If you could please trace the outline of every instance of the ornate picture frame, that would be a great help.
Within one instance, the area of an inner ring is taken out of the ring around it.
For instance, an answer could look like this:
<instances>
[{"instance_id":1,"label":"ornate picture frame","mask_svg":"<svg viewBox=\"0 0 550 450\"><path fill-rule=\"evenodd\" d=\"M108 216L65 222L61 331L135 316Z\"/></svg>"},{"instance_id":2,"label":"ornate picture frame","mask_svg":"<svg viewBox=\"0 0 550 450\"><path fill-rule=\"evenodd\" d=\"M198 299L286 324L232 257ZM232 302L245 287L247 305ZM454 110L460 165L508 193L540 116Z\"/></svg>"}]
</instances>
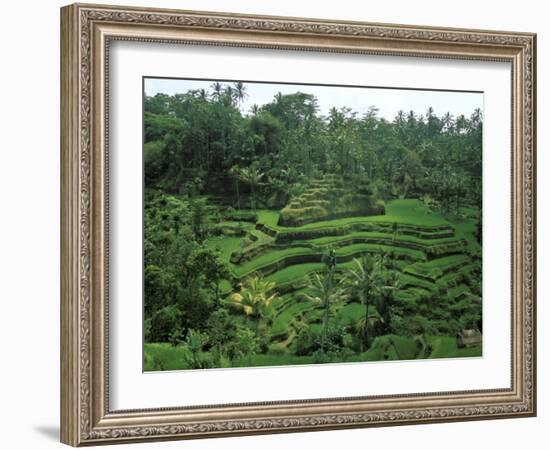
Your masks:
<instances>
[{"instance_id":1,"label":"ornate picture frame","mask_svg":"<svg viewBox=\"0 0 550 450\"><path fill-rule=\"evenodd\" d=\"M536 416L536 57L536 35L529 33L424 27L281 17L264 17L235 14L75 4L61 8L61 442L74 446L160 440L303 431L515 417ZM109 48L113 41L172 43L200 43L205 45L450 59L469 61L503 61L511 64L512 196L511 223L511 384L508 388L445 392L411 393L395 395L283 401L221 405L113 411L110 406L109 371L109 265L109 164L108 142L109 132Z\"/></svg>"}]
</instances>

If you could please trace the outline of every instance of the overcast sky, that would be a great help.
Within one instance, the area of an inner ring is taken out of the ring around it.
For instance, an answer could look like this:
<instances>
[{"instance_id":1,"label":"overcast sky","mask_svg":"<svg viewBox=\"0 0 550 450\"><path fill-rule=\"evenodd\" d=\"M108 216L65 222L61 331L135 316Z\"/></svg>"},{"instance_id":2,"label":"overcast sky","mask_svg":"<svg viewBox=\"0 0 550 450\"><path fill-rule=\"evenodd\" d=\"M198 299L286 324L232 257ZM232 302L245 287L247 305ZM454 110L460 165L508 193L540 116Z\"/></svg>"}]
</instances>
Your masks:
<instances>
[{"instance_id":1,"label":"overcast sky","mask_svg":"<svg viewBox=\"0 0 550 450\"><path fill-rule=\"evenodd\" d=\"M318 99L319 113L326 116L331 107L340 108L346 106L362 115L373 105L379 108L378 116L392 121L400 109L406 112L412 110L419 114L424 114L429 106L433 107L435 114L441 116L449 111L454 117L463 114L468 118L477 107L483 110L483 93L478 93L376 88L350 87L248 82L244 84L248 95L241 106L242 113L248 113L253 104L262 105L271 102L277 93L288 94L302 92L312 94ZM198 80L145 78L144 83L145 95L152 96L158 93L172 95L178 93L184 93L191 89L205 89L211 92L211 86L214 80L203 81ZM220 80L221 84L234 83Z\"/></svg>"}]
</instances>

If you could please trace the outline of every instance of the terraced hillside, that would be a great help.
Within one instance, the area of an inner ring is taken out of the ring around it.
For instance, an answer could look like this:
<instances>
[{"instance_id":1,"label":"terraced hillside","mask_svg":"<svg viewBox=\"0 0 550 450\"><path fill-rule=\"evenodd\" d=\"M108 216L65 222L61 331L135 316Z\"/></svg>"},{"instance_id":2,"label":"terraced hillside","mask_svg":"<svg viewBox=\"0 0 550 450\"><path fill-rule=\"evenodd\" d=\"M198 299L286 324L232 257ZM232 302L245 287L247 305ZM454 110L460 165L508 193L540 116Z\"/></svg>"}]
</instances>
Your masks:
<instances>
[{"instance_id":1,"label":"terraced hillside","mask_svg":"<svg viewBox=\"0 0 550 450\"><path fill-rule=\"evenodd\" d=\"M390 265L399 272L399 289L396 297L404 314L417 314L421 311L431 308L433 322L429 328L438 336L451 329L452 318L466 313L471 304L470 297L475 295L475 281L480 272L480 251L473 234L474 224L466 219L457 227L431 210L417 199L393 200L386 205L385 214L368 216L352 216L326 220L319 219L300 226L281 226L279 212L268 210L258 211L256 223L248 222L224 223L227 229L238 227L244 234L239 237L220 236L208 239L207 244L212 248L218 249L231 274L222 284L223 295L227 296L249 277L260 274L266 281L275 283L275 289L279 295L274 304L273 318L269 326L270 349L279 356L293 348L295 339L304 326L322 322L322 306L307 297L312 273L324 271L325 265L324 258L330 250L334 253L336 273L343 273L354 265L354 260L366 255L386 255ZM365 305L342 300L335 305L335 320L351 330L365 314ZM383 359L400 359L404 357L394 348L399 339L384 337L370 351L380 352L383 347ZM375 321L379 313L373 306L368 315ZM411 357L423 357L418 351L402 352ZM434 302L445 303L446 307L434 308ZM434 337L436 345L442 337ZM369 360L369 355L363 355L363 360Z\"/></svg>"},{"instance_id":2,"label":"terraced hillside","mask_svg":"<svg viewBox=\"0 0 550 450\"><path fill-rule=\"evenodd\" d=\"M284 226L300 226L305 224L339 217L362 216L379 215L384 213L384 206L380 203L374 203L371 197L371 193L366 189L350 188L350 182L345 182L342 178L332 174L327 174L322 178L312 180L300 195L293 197L287 206L281 210L278 220L278 224Z\"/></svg>"},{"instance_id":3,"label":"terraced hillside","mask_svg":"<svg viewBox=\"0 0 550 450\"><path fill-rule=\"evenodd\" d=\"M416 90L409 99L403 90L357 87L176 79L162 80L144 78L143 121L143 300L144 370L196 369L480 356L482 339L481 265L483 166L483 95ZM170 93L163 92L170 82Z\"/></svg>"}]
</instances>

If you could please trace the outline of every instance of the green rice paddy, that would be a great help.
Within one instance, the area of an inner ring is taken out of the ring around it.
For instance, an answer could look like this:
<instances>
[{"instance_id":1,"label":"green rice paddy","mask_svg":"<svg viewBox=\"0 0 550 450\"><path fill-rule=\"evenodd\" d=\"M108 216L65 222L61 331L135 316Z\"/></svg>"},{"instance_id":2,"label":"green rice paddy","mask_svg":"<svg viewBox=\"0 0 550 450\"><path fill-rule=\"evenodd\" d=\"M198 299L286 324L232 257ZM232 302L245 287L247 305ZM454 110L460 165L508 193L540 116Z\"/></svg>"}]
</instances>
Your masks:
<instances>
[{"instance_id":1,"label":"green rice paddy","mask_svg":"<svg viewBox=\"0 0 550 450\"><path fill-rule=\"evenodd\" d=\"M249 276L261 274L268 281L276 283L279 296L273 306L275 313L270 325L269 335L273 345L282 355L253 355L253 365L271 365L275 359L308 362L307 358L284 353L285 349L291 346L300 326L320 320L322 307L304 297L310 274L324 270L323 256L332 248L336 259L336 270L341 272L352 267L354 259L369 254L386 254L393 259L399 272L400 289L397 300L414 304L418 299L443 294L460 308L460 301L468 292L468 286L459 281L476 267L475 253L481 250L474 236L474 222L468 218L476 213L471 207L464 219L451 222L415 199L400 199L387 202L385 215L375 216L348 217L315 222L293 227L278 225L280 211L260 210L256 212L257 224L247 224L243 236L218 236L209 238L205 244L219 250L221 258L228 267L231 278L223 281L221 285L222 292L227 295ZM376 338L368 352L351 356L349 361L360 360L370 361L427 357L420 355L415 339L398 336ZM435 336L428 339L432 350L429 357L470 356L481 354L481 347L457 349L454 336ZM337 322L350 327L365 315L365 306L357 303L343 303L336 313ZM372 305L368 315L375 317L378 313ZM223 223L228 228L232 223Z\"/></svg>"}]
</instances>

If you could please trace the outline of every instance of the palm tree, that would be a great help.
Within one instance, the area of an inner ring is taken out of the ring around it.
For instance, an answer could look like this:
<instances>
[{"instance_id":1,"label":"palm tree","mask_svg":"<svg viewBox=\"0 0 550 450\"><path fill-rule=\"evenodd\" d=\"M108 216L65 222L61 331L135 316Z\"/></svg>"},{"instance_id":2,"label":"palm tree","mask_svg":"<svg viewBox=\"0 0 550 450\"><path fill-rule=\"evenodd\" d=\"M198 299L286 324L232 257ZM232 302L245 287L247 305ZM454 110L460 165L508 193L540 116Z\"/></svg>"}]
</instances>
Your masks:
<instances>
[{"instance_id":1,"label":"palm tree","mask_svg":"<svg viewBox=\"0 0 550 450\"><path fill-rule=\"evenodd\" d=\"M405 113L403 110L399 110L394 120L394 123L399 126L401 126L404 124L405 120Z\"/></svg>"},{"instance_id":2,"label":"palm tree","mask_svg":"<svg viewBox=\"0 0 550 450\"><path fill-rule=\"evenodd\" d=\"M240 195L239 190L240 170L241 170L238 165L235 165L230 168L229 173L229 174L235 181L237 200L237 209L240 210Z\"/></svg>"},{"instance_id":3,"label":"palm tree","mask_svg":"<svg viewBox=\"0 0 550 450\"><path fill-rule=\"evenodd\" d=\"M399 290L400 284L399 272L393 269L388 275L384 277L380 286L380 294L378 297L378 303L377 308L382 320L384 329L388 331L390 324L392 308L395 302L395 293Z\"/></svg>"},{"instance_id":4,"label":"palm tree","mask_svg":"<svg viewBox=\"0 0 550 450\"><path fill-rule=\"evenodd\" d=\"M255 191L256 187L260 185L261 180L264 175L264 173L253 167L248 167L240 170L240 180L249 185L251 189L251 209L256 209L256 204Z\"/></svg>"},{"instance_id":5,"label":"palm tree","mask_svg":"<svg viewBox=\"0 0 550 450\"><path fill-rule=\"evenodd\" d=\"M244 83L240 82L234 83L233 94L236 101L239 106L240 107L245 98L248 97Z\"/></svg>"},{"instance_id":6,"label":"palm tree","mask_svg":"<svg viewBox=\"0 0 550 450\"><path fill-rule=\"evenodd\" d=\"M340 300L344 300L347 295L345 290L342 285L342 281L335 283L332 271L328 271L322 276L318 273L314 273L310 278L310 283L308 287L312 294L306 294L307 299L321 304L324 308L323 323L323 331L321 347L324 351L326 347L326 340L327 336L330 311L332 305Z\"/></svg>"},{"instance_id":7,"label":"palm tree","mask_svg":"<svg viewBox=\"0 0 550 450\"><path fill-rule=\"evenodd\" d=\"M480 108L476 108L470 117L470 121L469 122L470 126L469 127L471 130L476 128L482 124L483 116L483 114Z\"/></svg>"},{"instance_id":8,"label":"palm tree","mask_svg":"<svg viewBox=\"0 0 550 450\"><path fill-rule=\"evenodd\" d=\"M468 191L468 177L464 171L459 171L454 174L454 186L453 184L454 189L455 203L456 212L457 216L460 212L461 201Z\"/></svg>"},{"instance_id":9,"label":"palm tree","mask_svg":"<svg viewBox=\"0 0 550 450\"><path fill-rule=\"evenodd\" d=\"M361 352L363 352L368 344L369 312L369 308L371 301L376 299L379 293L379 288L377 284L383 264L383 258L378 255L375 260L369 257L364 257L360 260L354 258L354 267L349 270L347 280L348 284L351 289L356 291L359 295L361 303L365 306L365 317L360 321L361 345Z\"/></svg>"},{"instance_id":10,"label":"palm tree","mask_svg":"<svg viewBox=\"0 0 550 450\"><path fill-rule=\"evenodd\" d=\"M443 117L442 121L444 130L447 131L451 131L453 127L454 119L450 112L447 112Z\"/></svg>"},{"instance_id":11,"label":"palm tree","mask_svg":"<svg viewBox=\"0 0 550 450\"><path fill-rule=\"evenodd\" d=\"M462 134L466 129L468 124L467 120L464 115L461 115L456 118L455 125L455 130L457 134Z\"/></svg>"},{"instance_id":12,"label":"palm tree","mask_svg":"<svg viewBox=\"0 0 550 450\"><path fill-rule=\"evenodd\" d=\"M208 94L206 90L205 89L201 89L198 91L198 95L201 100L207 100L208 96Z\"/></svg>"},{"instance_id":13,"label":"palm tree","mask_svg":"<svg viewBox=\"0 0 550 450\"><path fill-rule=\"evenodd\" d=\"M222 84L220 82L216 82L212 84L211 87L213 91L211 95L215 100L219 100L222 94L223 88Z\"/></svg>"},{"instance_id":14,"label":"palm tree","mask_svg":"<svg viewBox=\"0 0 550 450\"><path fill-rule=\"evenodd\" d=\"M429 106L426 113L426 117L428 121L434 116L434 108L431 106Z\"/></svg>"},{"instance_id":15,"label":"palm tree","mask_svg":"<svg viewBox=\"0 0 550 450\"><path fill-rule=\"evenodd\" d=\"M224 105L227 106L233 106L234 104L234 93L233 88L229 85L227 86L226 86L223 92L223 96L221 97Z\"/></svg>"},{"instance_id":16,"label":"palm tree","mask_svg":"<svg viewBox=\"0 0 550 450\"><path fill-rule=\"evenodd\" d=\"M234 293L229 297L232 304L243 311L247 316L252 317L255 321L255 328L256 336L258 336L259 323L261 319L265 318L270 316L273 301L279 296L274 290L277 283L264 280L261 275L255 275L246 279L242 284L239 292Z\"/></svg>"}]
</instances>

